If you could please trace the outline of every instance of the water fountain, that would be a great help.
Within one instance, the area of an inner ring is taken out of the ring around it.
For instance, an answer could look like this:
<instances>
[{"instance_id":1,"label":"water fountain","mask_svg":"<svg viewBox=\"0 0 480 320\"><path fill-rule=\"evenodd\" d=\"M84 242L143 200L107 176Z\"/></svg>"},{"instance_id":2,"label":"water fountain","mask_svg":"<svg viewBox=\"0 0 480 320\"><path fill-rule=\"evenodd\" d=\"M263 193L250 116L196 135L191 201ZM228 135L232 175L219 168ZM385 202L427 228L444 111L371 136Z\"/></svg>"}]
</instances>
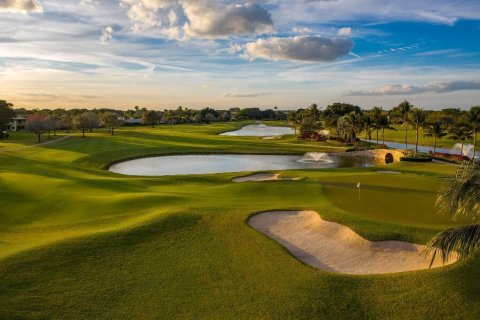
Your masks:
<instances>
[{"instance_id":1,"label":"water fountain","mask_svg":"<svg viewBox=\"0 0 480 320\"><path fill-rule=\"evenodd\" d=\"M309 152L305 154L302 159L298 160L298 162L305 163L322 162L327 163L331 163L333 162L327 154L322 152Z\"/></svg>"},{"instance_id":2,"label":"water fountain","mask_svg":"<svg viewBox=\"0 0 480 320\"><path fill-rule=\"evenodd\" d=\"M462 150L462 145L461 143L457 143L454 145L454 149L460 150L462 151L462 155L469 156L470 156L470 153L473 149L473 145L471 144L464 144Z\"/></svg>"}]
</instances>

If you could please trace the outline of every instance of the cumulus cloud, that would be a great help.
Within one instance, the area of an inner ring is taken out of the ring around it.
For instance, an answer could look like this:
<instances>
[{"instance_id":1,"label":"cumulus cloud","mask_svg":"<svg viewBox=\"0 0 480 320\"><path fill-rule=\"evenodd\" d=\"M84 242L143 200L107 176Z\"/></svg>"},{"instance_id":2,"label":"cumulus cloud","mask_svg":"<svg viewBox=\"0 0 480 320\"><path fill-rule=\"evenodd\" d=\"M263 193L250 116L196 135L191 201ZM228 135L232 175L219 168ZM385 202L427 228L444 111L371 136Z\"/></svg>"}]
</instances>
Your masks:
<instances>
[{"instance_id":1,"label":"cumulus cloud","mask_svg":"<svg viewBox=\"0 0 480 320\"><path fill-rule=\"evenodd\" d=\"M41 5L38 1L39 0L0 0L0 12L19 12L23 13L32 12L41 12L44 10L43 9Z\"/></svg>"},{"instance_id":2,"label":"cumulus cloud","mask_svg":"<svg viewBox=\"0 0 480 320\"><path fill-rule=\"evenodd\" d=\"M480 90L480 81L474 81L441 81L428 83L422 86L407 85L403 84L384 85L378 88L372 90L358 91L352 91L347 94L351 96L369 96L392 95L407 95L427 93L427 92L444 93L462 90Z\"/></svg>"},{"instance_id":3,"label":"cumulus cloud","mask_svg":"<svg viewBox=\"0 0 480 320\"><path fill-rule=\"evenodd\" d=\"M252 59L257 58L261 58L274 61L285 60L312 62L331 62L342 56L346 55L350 52L354 45L351 39L343 37L334 37L332 38L320 36L297 36L284 38L276 37L261 39L246 44L246 54Z\"/></svg>"},{"instance_id":4,"label":"cumulus cloud","mask_svg":"<svg viewBox=\"0 0 480 320\"><path fill-rule=\"evenodd\" d=\"M219 38L231 36L241 36L251 34L260 34L273 32L273 23L269 12L259 5L248 1L243 4L226 3L216 0L121 0L121 5L128 8L128 16L134 22L133 29L137 31L145 29L158 28L171 38L189 37L206 38Z\"/></svg>"}]
</instances>

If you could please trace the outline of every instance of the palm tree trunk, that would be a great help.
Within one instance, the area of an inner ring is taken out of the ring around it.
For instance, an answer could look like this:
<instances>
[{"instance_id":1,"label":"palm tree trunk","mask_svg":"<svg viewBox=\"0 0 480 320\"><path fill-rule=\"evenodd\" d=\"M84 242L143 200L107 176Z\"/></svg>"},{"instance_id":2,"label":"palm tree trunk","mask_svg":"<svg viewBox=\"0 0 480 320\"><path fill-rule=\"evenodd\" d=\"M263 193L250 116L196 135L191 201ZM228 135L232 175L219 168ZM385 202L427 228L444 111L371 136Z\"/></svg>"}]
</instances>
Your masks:
<instances>
[{"instance_id":1,"label":"palm tree trunk","mask_svg":"<svg viewBox=\"0 0 480 320\"><path fill-rule=\"evenodd\" d=\"M434 149L433 152L435 156L436 150L437 138L438 137L434 136Z\"/></svg>"},{"instance_id":2,"label":"palm tree trunk","mask_svg":"<svg viewBox=\"0 0 480 320\"><path fill-rule=\"evenodd\" d=\"M461 149L461 154L463 157L464 153L463 152L464 148L464 144L465 140L462 140Z\"/></svg>"},{"instance_id":3,"label":"palm tree trunk","mask_svg":"<svg viewBox=\"0 0 480 320\"><path fill-rule=\"evenodd\" d=\"M416 137L415 152L414 157L418 156L417 155L418 149L419 131L419 126L417 126L416 129Z\"/></svg>"},{"instance_id":4,"label":"palm tree trunk","mask_svg":"<svg viewBox=\"0 0 480 320\"><path fill-rule=\"evenodd\" d=\"M379 145L379 131L377 127L376 132L376 141L377 143L375 144Z\"/></svg>"},{"instance_id":5,"label":"palm tree trunk","mask_svg":"<svg viewBox=\"0 0 480 320\"><path fill-rule=\"evenodd\" d=\"M405 149L408 149L408 138L407 136L408 132L408 128L409 127L405 126Z\"/></svg>"},{"instance_id":6,"label":"palm tree trunk","mask_svg":"<svg viewBox=\"0 0 480 320\"><path fill-rule=\"evenodd\" d=\"M477 130L475 130L474 133L473 149L473 152L472 161L475 161L476 151L477 134Z\"/></svg>"},{"instance_id":7,"label":"palm tree trunk","mask_svg":"<svg viewBox=\"0 0 480 320\"><path fill-rule=\"evenodd\" d=\"M385 145L385 139L384 134L385 128L382 128L382 137L383 145Z\"/></svg>"}]
</instances>

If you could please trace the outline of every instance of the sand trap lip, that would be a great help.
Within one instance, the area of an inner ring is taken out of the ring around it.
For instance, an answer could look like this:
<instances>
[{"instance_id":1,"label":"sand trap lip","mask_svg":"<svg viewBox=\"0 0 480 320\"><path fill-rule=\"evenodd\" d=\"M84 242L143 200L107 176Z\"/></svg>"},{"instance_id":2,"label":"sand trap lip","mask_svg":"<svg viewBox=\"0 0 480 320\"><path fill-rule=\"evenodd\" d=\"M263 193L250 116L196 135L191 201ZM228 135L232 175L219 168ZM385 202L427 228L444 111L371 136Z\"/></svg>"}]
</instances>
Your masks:
<instances>
[{"instance_id":1,"label":"sand trap lip","mask_svg":"<svg viewBox=\"0 0 480 320\"><path fill-rule=\"evenodd\" d=\"M248 221L249 225L280 243L296 257L306 263L314 267L325 271L349 274L380 274L429 269L431 256L424 256L424 246L400 241L386 241L372 242L363 238L348 227L321 219L316 211L275 211L260 213L253 216ZM439 258L433 262L432 268L444 266ZM452 257L447 264L455 263L456 259Z\"/></svg>"},{"instance_id":2,"label":"sand trap lip","mask_svg":"<svg viewBox=\"0 0 480 320\"><path fill-rule=\"evenodd\" d=\"M390 170L378 170L380 171L375 171L376 173L385 174L401 174L401 172Z\"/></svg>"},{"instance_id":3,"label":"sand trap lip","mask_svg":"<svg viewBox=\"0 0 480 320\"><path fill-rule=\"evenodd\" d=\"M299 180L302 178L300 177L281 177L279 173L257 173L251 175L233 178L232 181L238 183L242 182L263 181L286 181Z\"/></svg>"}]
</instances>

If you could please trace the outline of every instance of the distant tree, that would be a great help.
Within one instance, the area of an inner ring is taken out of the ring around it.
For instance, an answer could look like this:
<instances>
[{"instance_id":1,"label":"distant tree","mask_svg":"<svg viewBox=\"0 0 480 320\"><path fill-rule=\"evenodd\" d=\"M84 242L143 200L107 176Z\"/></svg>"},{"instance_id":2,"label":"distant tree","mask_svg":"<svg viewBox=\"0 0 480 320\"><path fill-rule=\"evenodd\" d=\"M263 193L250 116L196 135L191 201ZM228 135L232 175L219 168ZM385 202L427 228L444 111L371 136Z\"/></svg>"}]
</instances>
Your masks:
<instances>
[{"instance_id":1,"label":"distant tree","mask_svg":"<svg viewBox=\"0 0 480 320\"><path fill-rule=\"evenodd\" d=\"M88 121L88 128L90 133L93 132L93 128L97 128L101 125L101 121L99 116L95 112L91 111L87 112L85 112L84 115Z\"/></svg>"},{"instance_id":2,"label":"distant tree","mask_svg":"<svg viewBox=\"0 0 480 320\"><path fill-rule=\"evenodd\" d=\"M320 119L320 113L321 115L320 109L317 104L313 103L308 109L310 113L314 118L315 121L319 121Z\"/></svg>"},{"instance_id":3,"label":"distant tree","mask_svg":"<svg viewBox=\"0 0 480 320\"><path fill-rule=\"evenodd\" d=\"M4 130L7 131L7 125L12 121L15 116L15 112L12 107L13 107L13 104L8 102L4 100L0 100L0 132Z\"/></svg>"},{"instance_id":4,"label":"distant tree","mask_svg":"<svg viewBox=\"0 0 480 320\"><path fill-rule=\"evenodd\" d=\"M476 159L475 158L476 150L477 139L477 135L480 130L480 106L473 106L475 107L471 107L467 115L467 120L468 122L471 126L473 130L473 155L472 160Z\"/></svg>"},{"instance_id":5,"label":"distant tree","mask_svg":"<svg viewBox=\"0 0 480 320\"><path fill-rule=\"evenodd\" d=\"M44 119L46 125L48 134L48 138L50 138L50 132L53 131L53 135L56 136L56 130L60 128L61 126L60 118L56 115L49 115L45 117L45 121Z\"/></svg>"},{"instance_id":6,"label":"distant tree","mask_svg":"<svg viewBox=\"0 0 480 320\"><path fill-rule=\"evenodd\" d=\"M446 128L446 124L444 123L440 120L434 121L436 120L429 120L426 125L426 132L423 134L427 137L433 137L434 139L434 148L433 153L436 153L437 141L439 139L447 135Z\"/></svg>"},{"instance_id":7,"label":"distant tree","mask_svg":"<svg viewBox=\"0 0 480 320\"><path fill-rule=\"evenodd\" d=\"M91 123L88 115L87 112L82 113L74 117L73 121L74 127L82 131L82 135L83 139L85 137L85 133L90 127Z\"/></svg>"},{"instance_id":8,"label":"distant tree","mask_svg":"<svg viewBox=\"0 0 480 320\"><path fill-rule=\"evenodd\" d=\"M45 121L45 117L42 115L38 113L34 114L32 114L28 116L27 117L26 123L26 127L25 127L27 131L35 133L39 144L41 141L41 135L47 131L48 130L47 125Z\"/></svg>"},{"instance_id":9,"label":"distant tree","mask_svg":"<svg viewBox=\"0 0 480 320\"><path fill-rule=\"evenodd\" d=\"M300 124L300 131L302 134L307 133L312 133L316 132L321 129L322 129L322 124L320 121L316 120L315 116L312 114L308 114L303 117Z\"/></svg>"},{"instance_id":10,"label":"distant tree","mask_svg":"<svg viewBox=\"0 0 480 320\"><path fill-rule=\"evenodd\" d=\"M382 131L382 142L384 146L385 144L385 130L396 130L391 124L390 117L384 111L380 119L379 120L378 124Z\"/></svg>"},{"instance_id":11,"label":"distant tree","mask_svg":"<svg viewBox=\"0 0 480 320\"><path fill-rule=\"evenodd\" d=\"M155 111L152 110L145 112L143 116L143 123L146 124L151 125L153 129L156 123L157 124L159 117L158 113Z\"/></svg>"},{"instance_id":12,"label":"distant tree","mask_svg":"<svg viewBox=\"0 0 480 320\"><path fill-rule=\"evenodd\" d=\"M409 119L409 115L411 111L414 107L406 100L405 100L392 110L393 115L397 118L398 122L405 128L405 149L408 149L408 131Z\"/></svg>"},{"instance_id":13,"label":"distant tree","mask_svg":"<svg viewBox=\"0 0 480 320\"><path fill-rule=\"evenodd\" d=\"M414 157L416 157L418 152L419 132L419 130L425 126L427 114L422 108L419 108L415 107L410 111L409 116L409 121L412 125L413 127L416 131L416 135L415 148Z\"/></svg>"},{"instance_id":14,"label":"distant tree","mask_svg":"<svg viewBox=\"0 0 480 320\"><path fill-rule=\"evenodd\" d=\"M124 123L123 122L116 113L112 112L106 112L102 114L101 118L104 125L108 129L112 136L113 134L114 136L114 129L122 125Z\"/></svg>"},{"instance_id":15,"label":"distant tree","mask_svg":"<svg viewBox=\"0 0 480 320\"><path fill-rule=\"evenodd\" d=\"M366 113L365 111L363 118L364 122L365 138L367 140L371 140L373 130L375 130L375 124L372 113L371 111L367 111ZM378 128L377 130L377 145L378 143Z\"/></svg>"},{"instance_id":16,"label":"distant tree","mask_svg":"<svg viewBox=\"0 0 480 320\"><path fill-rule=\"evenodd\" d=\"M72 117L68 114L63 114L60 119L60 123L61 129L65 129L68 133L72 127L72 123L73 121Z\"/></svg>"},{"instance_id":17,"label":"distant tree","mask_svg":"<svg viewBox=\"0 0 480 320\"><path fill-rule=\"evenodd\" d=\"M304 109L297 109L299 110L291 111L287 116L287 120L290 125L294 128L296 134L302 123L302 120L304 116Z\"/></svg>"},{"instance_id":18,"label":"distant tree","mask_svg":"<svg viewBox=\"0 0 480 320\"><path fill-rule=\"evenodd\" d=\"M473 131L470 125L465 122L464 123L461 119L456 125L452 126L449 130L449 134L450 134L449 138L453 140L460 141L461 143L461 149L460 154L464 156L463 151L465 142L467 139L471 139L473 134Z\"/></svg>"},{"instance_id":19,"label":"distant tree","mask_svg":"<svg viewBox=\"0 0 480 320\"><path fill-rule=\"evenodd\" d=\"M359 114L363 114L362 113L361 107L345 103L334 103L326 107L322 114L322 117L325 122L325 125L330 128L334 128L337 129L337 121L342 117L352 112L355 112Z\"/></svg>"},{"instance_id":20,"label":"distant tree","mask_svg":"<svg viewBox=\"0 0 480 320\"><path fill-rule=\"evenodd\" d=\"M379 132L381 128L382 130L382 125L383 109L380 107L375 107L371 109L370 115L372 124L372 128L376 131L376 136L377 146L379 143Z\"/></svg>"},{"instance_id":21,"label":"distant tree","mask_svg":"<svg viewBox=\"0 0 480 320\"><path fill-rule=\"evenodd\" d=\"M339 130L343 132L346 141L354 144L357 140L357 136L363 129L364 124L364 120L362 114L354 111L353 111L348 114L340 118L337 122L337 127L339 124Z\"/></svg>"}]
</instances>

